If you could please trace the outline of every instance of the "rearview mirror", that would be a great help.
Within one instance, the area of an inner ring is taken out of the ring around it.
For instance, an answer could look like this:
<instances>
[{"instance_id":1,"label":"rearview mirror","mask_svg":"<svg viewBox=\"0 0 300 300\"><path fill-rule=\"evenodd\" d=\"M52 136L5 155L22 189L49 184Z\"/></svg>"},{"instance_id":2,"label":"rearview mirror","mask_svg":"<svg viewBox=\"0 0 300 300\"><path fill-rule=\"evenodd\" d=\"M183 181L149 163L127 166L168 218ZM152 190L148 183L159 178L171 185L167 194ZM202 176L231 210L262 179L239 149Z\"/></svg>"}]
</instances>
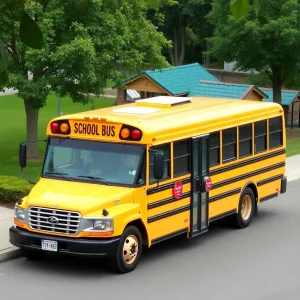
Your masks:
<instances>
[{"instance_id":1,"label":"rearview mirror","mask_svg":"<svg viewBox=\"0 0 300 300\"><path fill-rule=\"evenodd\" d=\"M163 178L164 170L164 154L161 152L155 152L154 155L154 178L158 180L159 180Z\"/></svg>"},{"instance_id":2,"label":"rearview mirror","mask_svg":"<svg viewBox=\"0 0 300 300\"><path fill-rule=\"evenodd\" d=\"M26 142L25 144L24 142L20 144L19 149L19 164L21 168L25 168L26 167L27 157L27 149Z\"/></svg>"}]
</instances>

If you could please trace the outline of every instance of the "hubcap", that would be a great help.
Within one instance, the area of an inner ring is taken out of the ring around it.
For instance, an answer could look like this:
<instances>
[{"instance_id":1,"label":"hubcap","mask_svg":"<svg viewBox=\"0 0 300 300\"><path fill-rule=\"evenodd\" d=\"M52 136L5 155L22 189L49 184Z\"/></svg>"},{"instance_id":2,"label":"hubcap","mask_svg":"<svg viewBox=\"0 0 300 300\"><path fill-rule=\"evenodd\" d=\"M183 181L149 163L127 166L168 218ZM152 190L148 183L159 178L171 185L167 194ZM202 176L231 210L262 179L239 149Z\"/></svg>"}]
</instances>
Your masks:
<instances>
[{"instance_id":1,"label":"hubcap","mask_svg":"<svg viewBox=\"0 0 300 300\"><path fill-rule=\"evenodd\" d=\"M136 237L132 235L129 235L125 240L123 247L123 257L124 261L128 264L132 264L136 259L138 252L138 242Z\"/></svg>"},{"instance_id":2,"label":"hubcap","mask_svg":"<svg viewBox=\"0 0 300 300\"><path fill-rule=\"evenodd\" d=\"M245 221L248 220L251 214L252 208L252 204L251 197L248 195L247 195L243 198L241 210L241 215L242 217Z\"/></svg>"}]
</instances>

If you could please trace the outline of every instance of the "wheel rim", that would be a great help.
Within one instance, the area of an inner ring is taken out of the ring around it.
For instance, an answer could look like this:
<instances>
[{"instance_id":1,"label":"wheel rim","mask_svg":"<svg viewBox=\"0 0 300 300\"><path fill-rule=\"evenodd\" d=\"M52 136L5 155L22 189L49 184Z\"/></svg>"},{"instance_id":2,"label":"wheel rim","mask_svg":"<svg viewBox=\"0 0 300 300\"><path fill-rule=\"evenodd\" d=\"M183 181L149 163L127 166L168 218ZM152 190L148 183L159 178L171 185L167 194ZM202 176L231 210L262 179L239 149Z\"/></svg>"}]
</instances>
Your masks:
<instances>
[{"instance_id":1,"label":"wheel rim","mask_svg":"<svg viewBox=\"0 0 300 300\"><path fill-rule=\"evenodd\" d=\"M248 220L251 214L252 208L252 204L251 197L248 195L247 195L243 198L241 212L242 217L244 220Z\"/></svg>"},{"instance_id":2,"label":"wheel rim","mask_svg":"<svg viewBox=\"0 0 300 300\"><path fill-rule=\"evenodd\" d=\"M130 235L125 239L123 247L123 257L124 261L128 264L131 264L136 260L139 249L138 248L138 242L137 238L133 235Z\"/></svg>"}]
</instances>

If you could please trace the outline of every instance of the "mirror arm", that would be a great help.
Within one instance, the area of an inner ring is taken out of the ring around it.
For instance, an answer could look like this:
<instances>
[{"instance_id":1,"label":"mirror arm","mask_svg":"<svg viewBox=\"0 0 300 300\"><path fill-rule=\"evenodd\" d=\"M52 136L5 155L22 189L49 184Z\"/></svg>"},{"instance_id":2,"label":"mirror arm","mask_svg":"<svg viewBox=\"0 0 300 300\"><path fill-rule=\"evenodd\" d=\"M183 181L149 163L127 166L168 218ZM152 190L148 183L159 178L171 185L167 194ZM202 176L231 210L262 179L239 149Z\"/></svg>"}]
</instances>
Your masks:
<instances>
[{"instance_id":1,"label":"mirror arm","mask_svg":"<svg viewBox=\"0 0 300 300\"><path fill-rule=\"evenodd\" d=\"M35 185L33 184L37 184L36 183L32 181L27 177L23 171L23 168L21 168L21 173L22 175L29 183Z\"/></svg>"}]
</instances>

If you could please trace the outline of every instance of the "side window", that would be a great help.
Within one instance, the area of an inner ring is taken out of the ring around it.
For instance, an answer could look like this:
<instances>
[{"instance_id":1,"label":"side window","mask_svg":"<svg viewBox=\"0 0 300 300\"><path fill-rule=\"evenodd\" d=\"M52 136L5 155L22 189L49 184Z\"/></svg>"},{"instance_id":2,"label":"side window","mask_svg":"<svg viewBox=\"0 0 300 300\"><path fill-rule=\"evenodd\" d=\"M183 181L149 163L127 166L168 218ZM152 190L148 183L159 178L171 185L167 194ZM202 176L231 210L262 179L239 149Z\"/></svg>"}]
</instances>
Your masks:
<instances>
[{"instance_id":1,"label":"side window","mask_svg":"<svg viewBox=\"0 0 300 300\"><path fill-rule=\"evenodd\" d=\"M152 148L153 150L162 151L164 154L164 175L163 180L166 179L170 178L170 144L167 144L159 146L153 147ZM154 166L153 168L154 162L154 152L150 151L150 164L149 168L150 172L149 177L150 175L149 182L152 183L156 182L153 175L154 173Z\"/></svg>"},{"instance_id":2,"label":"side window","mask_svg":"<svg viewBox=\"0 0 300 300\"><path fill-rule=\"evenodd\" d=\"M274 117L276 118L271 118L269 121L269 147L270 149L282 146L283 145L282 126L282 117Z\"/></svg>"},{"instance_id":3,"label":"side window","mask_svg":"<svg viewBox=\"0 0 300 300\"><path fill-rule=\"evenodd\" d=\"M257 153L262 152L267 150L267 122L268 121L264 120L255 123L255 127L254 131L255 137L255 153Z\"/></svg>"},{"instance_id":4,"label":"side window","mask_svg":"<svg viewBox=\"0 0 300 300\"><path fill-rule=\"evenodd\" d=\"M174 177L177 176L190 172L190 142L189 140L186 140L182 141L174 142L173 150L174 152Z\"/></svg>"},{"instance_id":5,"label":"side window","mask_svg":"<svg viewBox=\"0 0 300 300\"><path fill-rule=\"evenodd\" d=\"M216 132L209 135L209 158L210 160L209 165L210 167L215 166L220 164L220 132Z\"/></svg>"},{"instance_id":6,"label":"side window","mask_svg":"<svg viewBox=\"0 0 300 300\"><path fill-rule=\"evenodd\" d=\"M244 158L242 157L250 156L252 153L252 124L248 124L239 127L239 158Z\"/></svg>"},{"instance_id":7,"label":"side window","mask_svg":"<svg viewBox=\"0 0 300 300\"><path fill-rule=\"evenodd\" d=\"M237 129L236 127L234 128L227 129L222 131L222 141L223 139L222 145L223 159L223 163L234 160L237 158Z\"/></svg>"}]
</instances>

